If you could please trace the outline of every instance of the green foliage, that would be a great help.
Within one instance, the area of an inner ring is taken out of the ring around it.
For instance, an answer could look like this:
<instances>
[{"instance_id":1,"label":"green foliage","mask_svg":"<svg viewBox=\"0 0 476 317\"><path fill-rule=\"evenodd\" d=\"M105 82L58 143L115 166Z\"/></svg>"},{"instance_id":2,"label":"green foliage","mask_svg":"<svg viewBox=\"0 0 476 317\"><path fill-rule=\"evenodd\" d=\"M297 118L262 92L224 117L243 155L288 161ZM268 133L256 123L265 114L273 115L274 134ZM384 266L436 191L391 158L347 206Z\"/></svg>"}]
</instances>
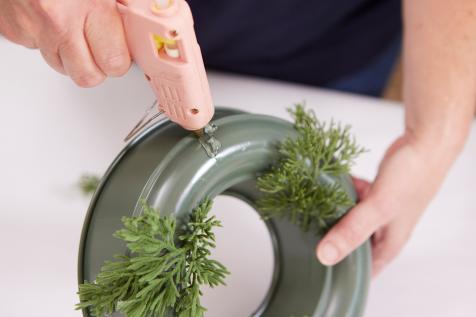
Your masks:
<instances>
[{"instance_id":1,"label":"green foliage","mask_svg":"<svg viewBox=\"0 0 476 317\"><path fill-rule=\"evenodd\" d=\"M221 284L225 286L224 279L229 273L227 269L218 261L210 259L210 249L215 248L215 236L212 230L215 227L221 227L221 223L213 216L208 218L208 213L212 206L211 200L206 200L193 212L190 219L187 223L184 232L179 238L183 245L182 247L185 252L185 268L184 273L181 278L182 287L181 288L182 292L176 307L176 311L179 317L195 317L202 316L206 309L200 305L199 296L201 295L200 290L200 285L206 284L212 288Z\"/></svg>"},{"instance_id":2,"label":"green foliage","mask_svg":"<svg viewBox=\"0 0 476 317\"><path fill-rule=\"evenodd\" d=\"M96 190L100 182L100 177L96 175L88 174L84 174L86 175L82 175L79 181L79 186L83 194L88 195L93 194Z\"/></svg>"},{"instance_id":3,"label":"green foliage","mask_svg":"<svg viewBox=\"0 0 476 317\"><path fill-rule=\"evenodd\" d=\"M124 228L115 233L116 237L125 241L132 256L117 255L114 262L106 262L94 283L87 282L79 286L80 302L76 309L89 309L94 316L103 316L118 310L128 317L161 317L169 310L173 310L180 317L202 317L206 309L200 305L200 286L206 284L213 287L224 283L224 279L229 272L222 264L209 258L211 248L215 248L213 228L222 225L214 216L207 217L212 205L211 200L206 200L193 211L181 233L177 231L175 218L171 216L162 216L144 203L142 216L123 218Z\"/></svg>"},{"instance_id":4,"label":"green foliage","mask_svg":"<svg viewBox=\"0 0 476 317\"><path fill-rule=\"evenodd\" d=\"M289 110L295 122L294 126L298 133L297 138L288 138L279 145L281 160L266 173L257 179L258 188L265 194L258 202L258 207L264 218L286 218L300 227L304 231L314 230L317 234L321 234L340 217L347 208L352 206L353 202L339 183L326 181L322 175L327 175L336 177L349 173L354 160L365 150L356 144L355 140L351 135L349 126L344 127L333 122L327 124L320 122L312 111L308 111L301 105L297 105L294 109Z\"/></svg>"}]
</instances>

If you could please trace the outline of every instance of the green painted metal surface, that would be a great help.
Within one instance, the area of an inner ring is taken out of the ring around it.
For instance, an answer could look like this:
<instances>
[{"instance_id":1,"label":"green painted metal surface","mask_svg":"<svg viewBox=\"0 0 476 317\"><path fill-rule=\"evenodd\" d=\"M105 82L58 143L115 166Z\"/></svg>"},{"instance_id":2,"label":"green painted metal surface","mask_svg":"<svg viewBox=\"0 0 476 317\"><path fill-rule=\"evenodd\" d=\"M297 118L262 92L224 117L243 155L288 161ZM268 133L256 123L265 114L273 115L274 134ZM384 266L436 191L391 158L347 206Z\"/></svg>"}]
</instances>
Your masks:
<instances>
[{"instance_id":1,"label":"green painted metal surface","mask_svg":"<svg viewBox=\"0 0 476 317\"><path fill-rule=\"evenodd\" d=\"M255 178L279 158L276 148L280 141L296 133L289 122L273 117L241 113L231 109L217 108L214 123L219 127L215 134L223 146L216 157L210 158L194 136L171 122L162 122L142 133L126 147L110 167L93 198L84 226L81 241L79 260L79 282L94 280L105 260L111 260L113 255L126 253L126 246L119 240L111 235L122 226L121 217L142 213L138 202L143 199L163 213L174 213L179 222L206 197L214 197L221 194L232 195L244 200L253 206L260 194L256 187ZM272 285L262 303L253 316L274 317L306 316L339 317L358 317L363 315L370 277L370 248L367 242L335 267L324 267L315 258L315 249L318 239L313 233L303 233L295 226L284 220L265 221L274 244L275 266ZM325 181L341 183L349 194L355 199L356 195L349 177L324 177Z\"/></svg>"}]
</instances>

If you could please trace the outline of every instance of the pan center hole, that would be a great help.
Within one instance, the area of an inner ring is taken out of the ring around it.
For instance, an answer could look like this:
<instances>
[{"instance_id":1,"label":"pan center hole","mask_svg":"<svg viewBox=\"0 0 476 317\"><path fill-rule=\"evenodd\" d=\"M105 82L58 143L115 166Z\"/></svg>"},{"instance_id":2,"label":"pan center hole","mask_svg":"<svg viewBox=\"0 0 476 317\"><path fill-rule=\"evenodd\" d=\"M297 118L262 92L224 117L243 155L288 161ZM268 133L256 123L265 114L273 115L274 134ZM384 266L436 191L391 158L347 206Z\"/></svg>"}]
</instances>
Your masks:
<instances>
[{"instance_id":1,"label":"pan center hole","mask_svg":"<svg viewBox=\"0 0 476 317\"><path fill-rule=\"evenodd\" d=\"M265 298L271 286L275 266L273 244L269 231L257 212L247 203L237 198L229 196L219 196L214 199L214 204L211 214L215 215L222 223L223 228L215 228L216 242L216 247L212 252L212 257L225 265L231 273L226 279L226 286L219 286L212 289L203 287L202 305L209 310L204 314L208 317L238 317L251 316L258 308Z\"/></svg>"}]
</instances>

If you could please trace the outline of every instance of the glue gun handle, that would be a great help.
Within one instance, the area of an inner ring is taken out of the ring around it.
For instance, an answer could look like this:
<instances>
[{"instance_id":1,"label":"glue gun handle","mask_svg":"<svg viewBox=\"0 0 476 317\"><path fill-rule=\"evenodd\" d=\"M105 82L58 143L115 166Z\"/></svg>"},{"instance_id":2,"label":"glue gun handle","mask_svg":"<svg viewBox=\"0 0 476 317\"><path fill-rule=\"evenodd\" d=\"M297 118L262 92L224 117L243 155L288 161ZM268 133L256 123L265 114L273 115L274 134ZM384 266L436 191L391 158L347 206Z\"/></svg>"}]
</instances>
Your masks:
<instances>
[{"instance_id":1,"label":"glue gun handle","mask_svg":"<svg viewBox=\"0 0 476 317\"><path fill-rule=\"evenodd\" d=\"M196 38L191 11L185 0L120 0L117 5L122 17L129 49L133 59L143 71L158 101L159 110L163 111L170 119L188 130L199 130L209 123L214 113L214 109L201 51Z\"/></svg>"}]
</instances>

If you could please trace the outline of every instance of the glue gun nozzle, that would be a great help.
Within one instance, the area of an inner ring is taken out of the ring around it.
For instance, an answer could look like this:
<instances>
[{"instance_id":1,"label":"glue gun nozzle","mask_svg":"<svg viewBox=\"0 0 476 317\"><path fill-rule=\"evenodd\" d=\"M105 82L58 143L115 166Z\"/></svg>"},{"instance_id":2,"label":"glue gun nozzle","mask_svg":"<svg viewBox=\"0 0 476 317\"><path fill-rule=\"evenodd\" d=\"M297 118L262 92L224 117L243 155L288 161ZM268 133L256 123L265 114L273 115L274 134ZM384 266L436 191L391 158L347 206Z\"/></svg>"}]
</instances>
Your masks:
<instances>
[{"instance_id":1,"label":"glue gun nozzle","mask_svg":"<svg viewBox=\"0 0 476 317\"><path fill-rule=\"evenodd\" d=\"M202 129L194 130L193 133L198 137L202 137L204 134L205 132L203 127Z\"/></svg>"},{"instance_id":2,"label":"glue gun nozzle","mask_svg":"<svg viewBox=\"0 0 476 317\"><path fill-rule=\"evenodd\" d=\"M207 124L204 128L193 131L197 138L209 157L215 157L218 153L221 147L221 143L217 140L214 134L217 128L214 124Z\"/></svg>"}]
</instances>

